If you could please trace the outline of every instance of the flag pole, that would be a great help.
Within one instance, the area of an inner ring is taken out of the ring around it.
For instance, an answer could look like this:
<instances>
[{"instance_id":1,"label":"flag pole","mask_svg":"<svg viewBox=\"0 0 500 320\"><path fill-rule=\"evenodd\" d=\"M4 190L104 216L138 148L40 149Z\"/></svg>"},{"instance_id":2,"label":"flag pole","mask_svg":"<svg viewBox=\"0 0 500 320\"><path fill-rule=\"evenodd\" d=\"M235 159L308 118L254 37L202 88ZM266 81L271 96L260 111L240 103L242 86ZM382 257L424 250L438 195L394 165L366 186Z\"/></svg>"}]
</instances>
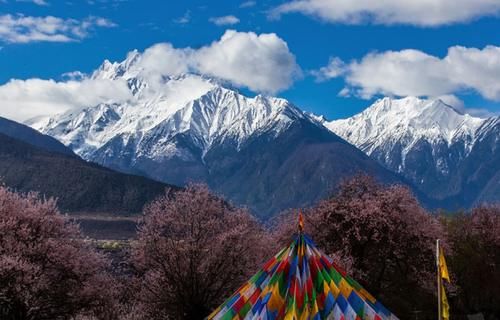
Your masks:
<instances>
[{"instance_id":1,"label":"flag pole","mask_svg":"<svg viewBox=\"0 0 500 320\"><path fill-rule=\"evenodd\" d=\"M438 302L438 320L442 320L442 315L441 296L441 281L442 281L441 277L440 264L439 260L440 250L440 241L441 240L437 239L436 244L436 256L437 276Z\"/></svg>"}]
</instances>

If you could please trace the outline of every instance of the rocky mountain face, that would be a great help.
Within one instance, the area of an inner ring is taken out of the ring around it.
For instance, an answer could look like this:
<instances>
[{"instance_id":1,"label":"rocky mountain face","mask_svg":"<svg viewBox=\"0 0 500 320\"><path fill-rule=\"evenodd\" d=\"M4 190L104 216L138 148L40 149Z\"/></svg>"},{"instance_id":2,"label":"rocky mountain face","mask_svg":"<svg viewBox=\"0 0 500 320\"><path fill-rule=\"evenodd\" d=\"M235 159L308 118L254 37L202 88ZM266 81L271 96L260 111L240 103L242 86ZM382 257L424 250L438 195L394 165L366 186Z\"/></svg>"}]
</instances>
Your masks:
<instances>
[{"instance_id":1,"label":"rocky mountain face","mask_svg":"<svg viewBox=\"0 0 500 320\"><path fill-rule=\"evenodd\" d=\"M287 208L307 205L327 195L341 179L363 172L374 176L383 181L399 181L397 176L327 129L314 117L307 114L284 99L263 96L247 97L217 80L193 74L186 74L175 77L153 77L140 68L141 55L135 51L122 63L105 62L91 77L127 81L133 99L125 103L103 103L64 114L30 123L32 127L59 140L86 160L124 172L138 174L162 181L180 185L193 181L207 182L209 186L237 204L247 206L260 216L265 217Z\"/></svg>"},{"instance_id":2,"label":"rocky mountain face","mask_svg":"<svg viewBox=\"0 0 500 320\"><path fill-rule=\"evenodd\" d=\"M354 145L390 170L402 175L414 184L416 188L435 201L435 205L453 209L470 206L487 201L500 201L499 182L500 162L498 158L498 150L500 146L500 138L499 117L484 119L464 114L440 100L425 100L412 97L401 99L386 98L379 100L359 114L347 119L323 122L326 127Z\"/></svg>"},{"instance_id":3,"label":"rocky mountain face","mask_svg":"<svg viewBox=\"0 0 500 320\"><path fill-rule=\"evenodd\" d=\"M484 203L500 203L500 117L487 118L476 132L476 141L472 147L468 157L463 162L460 167L460 174L450 183L461 185L463 197L467 204L478 205Z\"/></svg>"}]
</instances>

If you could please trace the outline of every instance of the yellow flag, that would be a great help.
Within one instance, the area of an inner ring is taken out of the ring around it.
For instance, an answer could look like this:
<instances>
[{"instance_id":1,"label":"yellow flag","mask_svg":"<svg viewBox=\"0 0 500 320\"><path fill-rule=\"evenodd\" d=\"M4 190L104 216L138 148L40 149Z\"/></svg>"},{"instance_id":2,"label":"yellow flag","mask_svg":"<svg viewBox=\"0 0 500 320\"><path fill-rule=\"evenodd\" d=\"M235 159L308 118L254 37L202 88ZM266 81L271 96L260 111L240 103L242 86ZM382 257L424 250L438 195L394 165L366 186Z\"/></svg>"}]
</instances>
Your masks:
<instances>
[{"instance_id":1,"label":"yellow flag","mask_svg":"<svg viewBox=\"0 0 500 320\"><path fill-rule=\"evenodd\" d=\"M441 283L441 299L442 315L442 319L444 320L448 320L449 318L449 306L448 301L446 295L444 286Z\"/></svg>"},{"instance_id":2,"label":"yellow flag","mask_svg":"<svg viewBox=\"0 0 500 320\"><path fill-rule=\"evenodd\" d=\"M446 280L450 283L450 279L446 262L444 256L443 250L444 249L440 248L439 259L439 269L441 277L441 278Z\"/></svg>"}]
</instances>

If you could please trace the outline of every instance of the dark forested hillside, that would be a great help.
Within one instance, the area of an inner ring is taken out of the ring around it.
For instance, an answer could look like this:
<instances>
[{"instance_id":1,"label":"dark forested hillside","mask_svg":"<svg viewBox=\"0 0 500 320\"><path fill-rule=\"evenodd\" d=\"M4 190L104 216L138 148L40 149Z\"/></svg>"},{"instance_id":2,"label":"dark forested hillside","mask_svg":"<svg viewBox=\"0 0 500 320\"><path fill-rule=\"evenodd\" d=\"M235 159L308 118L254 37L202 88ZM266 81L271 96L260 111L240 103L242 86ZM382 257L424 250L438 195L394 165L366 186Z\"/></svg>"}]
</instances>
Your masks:
<instances>
[{"instance_id":1,"label":"dark forested hillside","mask_svg":"<svg viewBox=\"0 0 500 320\"><path fill-rule=\"evenodd\" d=\"M0 117L0 133L32 145L41 149L46 150L51 152L55 152L67 155L74 155L73 151L60 142L56 139L50 136L41 133L27 126L5 118Z\"/></svg>"},{"instance_id":2,"label":"dark forested hillside","mask_svg":"<svg viewBox=\"0 0 500 320\"><path fill-rule=\"evenodd\" d=\"M168 185L142 177L119 173L85 161L73 155L66 155L41 149L24 142L0 133L0 179L1 183L15 190L23 192L35 191L46 197L53 197L58 198L58 205L63 211L76 212L82 212L135 213L140 211L145 204L164 192Z\"/></svg>"}]
</instances>

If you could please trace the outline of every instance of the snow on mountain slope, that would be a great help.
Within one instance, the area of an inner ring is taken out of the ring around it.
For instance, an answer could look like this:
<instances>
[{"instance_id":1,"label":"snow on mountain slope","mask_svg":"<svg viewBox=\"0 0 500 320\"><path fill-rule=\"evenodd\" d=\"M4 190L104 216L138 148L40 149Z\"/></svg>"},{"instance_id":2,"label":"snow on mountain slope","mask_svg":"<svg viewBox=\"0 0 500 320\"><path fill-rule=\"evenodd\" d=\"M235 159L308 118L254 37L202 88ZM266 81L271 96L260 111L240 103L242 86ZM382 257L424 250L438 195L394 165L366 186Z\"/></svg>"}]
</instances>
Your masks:
<instances>
[{"instance_id":1,"label":"snow on mountain slope","mask_svg":"<svg viewBox=\"0 0 500 320\"><path fill-rule=\"evenodd\" d=\"M426 100L413 97L408 97L397 100L389 98L380 99L371 106L359 114L347 119L337 120L324 123L326 127L362 150L369 155L376 153L383 153L386 158L381 161L396 171L403 172L406 166L406 156L424 141L434 148L449 147L455 144L461 144L463 149L460 156L465 156L470 150L475 139L475 132L485 120L467 114L463 114L440 100ZM395 169L389 158L395 148L400 148L400 162ZM434 165L441 168L443 172L447 170L442 164L442 160L435 152Z\"/></svg>"},{"instance_id":2,"label":"snow on mountain slope","mask_svg":"<svg viewBox=\"0 0 500 320\"><path fill-rule=\"evenodd\" d=\"M247 97L219 80L189 73L176 76L161 76L150 67L143 68L142 54L133 51L122 63L105 61L91 76L96 79L126 81L132 98L124 103L103 102L97 105L85 106L78 110L46 119L36 119L29 124L39 130L60 140L85 159L116 170L147 176L156 180L181 185L194 181L204 182L236 204L247 206L258 215L264 217L288 208L308 206L325 196L343 179L361 172L371 175L383 182L399 182L400 178L324 127L317 117L302 111L284 99L263 96Z\"/></svg>"},{"instance_id":3,"label":"snow on mountain slope","mask_svg":"<svg viewBox=\"0 0 500 320\"><path fill-rule=\"evenodd\" d=\"M162 77L158 79L153 75L144 73L140 66L141 55L133 51L124 62L118 63L105 62L93 73L92 78L109 79L125 79L135 99L123 104L102 104L88 107L78 112L72 112L48 119L43 119L29 124L34 128L57 138L87 160L94 160L95 153L107 151L101 149L112 140L119 136L124 146L130 141L134 141L136 157L146 154L154 158L183 153L169 139L178 134L189 132L194 139L196 145L204 154L215 140L219 141L231 138L239 144L254 133L272 125L278 131L287 126L290 121L296 117L305 118L301 111L282 99L259 96L249 98L222 86L219 81L194 74L186 74L174 77ZM153 144L149 138L157 135L161 132L161 137Z\"/></svg>"},{"instance_id":4,"label":"snow on mountain slope","mask_svg":"<svg viewBox=\"0 0 500 320\"><path fill-rule=\"evenodd\" d=\"M499 201L498 193L500 186L497 181L500 174L500 162L498 161L500 145L500 116L484 119L463 114L440 100L424 100L412 97L396 100L386 98L379 100L362 112L350 118L322 123L328 128L362 150L387 168L402 175L414 184L418 189L429 197L441 202L440 206L451 209L466 208L484 201Z\"/></svg>"}]
</instances>

